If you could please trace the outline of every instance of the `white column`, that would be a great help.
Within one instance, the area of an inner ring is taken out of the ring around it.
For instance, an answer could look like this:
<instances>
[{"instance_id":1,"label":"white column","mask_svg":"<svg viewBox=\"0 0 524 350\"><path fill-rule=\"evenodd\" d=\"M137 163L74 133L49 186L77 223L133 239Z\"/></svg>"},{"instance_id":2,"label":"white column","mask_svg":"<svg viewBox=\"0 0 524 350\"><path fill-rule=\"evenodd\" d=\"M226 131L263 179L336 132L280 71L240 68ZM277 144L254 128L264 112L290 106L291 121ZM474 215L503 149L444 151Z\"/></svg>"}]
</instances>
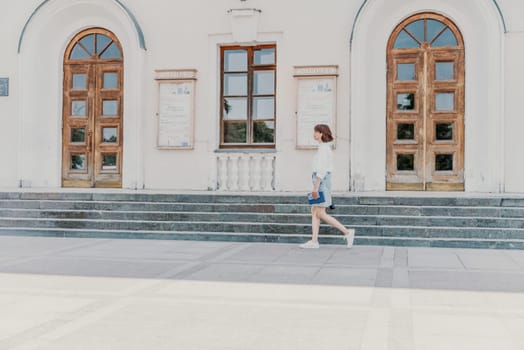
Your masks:
<instances>
[{"instance_id":1,"label":"white column","mask_svg":"<svg viewBox=\"0 0 524 350\"><path fill-rule=\"evenodd\" d=\"M258 155L254 155L252 159L251 176L252 179L251 188L254 191L259 191L262 189L261 182L262 176L261 178L262 167L261 163L262 161L261 157Z\"/></svg>"},{"instance_id":2,"label":"white column","mask_svg":"<svg viewBox=\"0 0 524 350\"><path fill-rule=\"evenodd\" d=\"M227 190L227 159L228 159L227 155L225 156L220 156L220 154L217 158L218 168L218 180L217 189L221 191Z\"/></svg>"},{"instance_id":3,"label":"white column","mask_svg":"<svg viewBox=\"0 0 524 350\"><path fill-rule=\"evenodd\" d=\"M262 167L263 165L262 174L262 189L265 191L272 191L273 189L272 183L273 181L273 159L274 159L273 155L266 155L262 157Z\"/></svg>"},{"instance_id":4,"label":"white column","mask_svg":"<svg viewBox=\"0 0 524 350\"><path fill-rule=\"evenodd\" d=\"M239 189L242 191L249 191L250 189L249 183L250 177L250 169L249 165L251 156L249 155L251 154L242 154L242 155L239 160Z\"/></svg>"},{"instance_id":5,"label":"white column","mask_svg":"<svg viewBox=\"0 0 524 350\"><path fill-rule=\"evenodd\" d=\"M238 165L239 161L239 156L237 155L232 155L230 158L230 163L228 169L229 180L229 184L228 189L232 191L237 191L238 189L239 175L238 177L239 169Z\"/></svg>"}]
</instances>

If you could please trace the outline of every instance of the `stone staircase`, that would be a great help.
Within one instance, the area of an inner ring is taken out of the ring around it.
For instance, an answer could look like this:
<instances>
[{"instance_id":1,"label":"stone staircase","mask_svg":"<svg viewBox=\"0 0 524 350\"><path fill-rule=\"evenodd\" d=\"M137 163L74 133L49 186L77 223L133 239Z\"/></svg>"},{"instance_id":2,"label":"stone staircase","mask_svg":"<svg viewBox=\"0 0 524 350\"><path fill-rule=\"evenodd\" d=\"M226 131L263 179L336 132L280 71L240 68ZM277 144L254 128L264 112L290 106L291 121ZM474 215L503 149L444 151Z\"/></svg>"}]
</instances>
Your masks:
<instances>
[{"instance_id":1,"label":"stone staircase","mask_svg":"<svg viewBox=\"0 0 524 350\"><path fill-rule=\"evenodd\" d=\"M280 194L254 194L238 195L213 193L187 194L177 194L73 192L0 192L0 235L23 235L114 238L170 239L297 243L307 241L311 232L309 208L304 196ZM431 197L400 194L368 195L351 194L335 197L336 209L329 212L346 225L356 229L356 245L379 245L524 249L524 197L468 197L464 194L455 197L451 195ZM321 243L343 244L342 236L334 229L323 225L321 229Z\"/></svg>"}]
</instances>

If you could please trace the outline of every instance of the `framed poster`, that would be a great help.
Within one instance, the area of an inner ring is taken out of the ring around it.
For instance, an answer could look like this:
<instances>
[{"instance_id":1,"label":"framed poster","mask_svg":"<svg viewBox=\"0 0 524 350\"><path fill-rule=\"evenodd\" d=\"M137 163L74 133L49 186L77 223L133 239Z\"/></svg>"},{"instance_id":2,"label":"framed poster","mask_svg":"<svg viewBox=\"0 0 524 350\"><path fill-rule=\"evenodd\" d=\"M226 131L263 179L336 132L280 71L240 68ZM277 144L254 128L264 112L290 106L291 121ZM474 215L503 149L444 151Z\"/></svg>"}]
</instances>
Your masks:
<instances>
[{"instance_id":1,"label":"framed poster","mask_svg":"<svg viewBox=\"0 0 524 350\"><path fill-rule=\"evenodd\" d=\"M193 149L194 119L194 106L195 78L189 78L184 74L176 74L184 71L157 71L158 91L158 106L157 149Z\"/></svg>"},{"instance_id":2,"label":"framed poster","mask_svg":"<svg viewBox=\"0 0 524 350\"><path fill-rule=\"evenodd\" d=\"M315 125L320 124L328 124L335 136L336 134L336 95L337 71L337 66L308 66L306 67L295 67L296 91L296 149L309 149L316 148L318 144L313 138L313 130Z\"/></svg>"}]
</instances>

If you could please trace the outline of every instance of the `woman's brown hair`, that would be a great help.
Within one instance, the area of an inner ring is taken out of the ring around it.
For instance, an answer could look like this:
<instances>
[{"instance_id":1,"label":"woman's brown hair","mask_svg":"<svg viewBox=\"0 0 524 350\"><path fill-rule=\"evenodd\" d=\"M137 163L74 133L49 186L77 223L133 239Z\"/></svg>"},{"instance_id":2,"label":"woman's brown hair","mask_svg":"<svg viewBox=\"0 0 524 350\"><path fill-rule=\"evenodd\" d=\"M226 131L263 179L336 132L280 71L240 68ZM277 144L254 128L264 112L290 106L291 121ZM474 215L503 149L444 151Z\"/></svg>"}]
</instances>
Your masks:
<instances>
[{"instance_id":1,"label":"woman's brown hair","mask_svg":"<svg viewBox=\"0 0 524 350\"><path fill-rule=\"evenodd\" d=\"M333 141L334 138L333 137L330 129L328 125L324 124L318 124L314 127L314 131L318 132L322 134L322 142L329 142Z\"/></svg>"}]
</instances>

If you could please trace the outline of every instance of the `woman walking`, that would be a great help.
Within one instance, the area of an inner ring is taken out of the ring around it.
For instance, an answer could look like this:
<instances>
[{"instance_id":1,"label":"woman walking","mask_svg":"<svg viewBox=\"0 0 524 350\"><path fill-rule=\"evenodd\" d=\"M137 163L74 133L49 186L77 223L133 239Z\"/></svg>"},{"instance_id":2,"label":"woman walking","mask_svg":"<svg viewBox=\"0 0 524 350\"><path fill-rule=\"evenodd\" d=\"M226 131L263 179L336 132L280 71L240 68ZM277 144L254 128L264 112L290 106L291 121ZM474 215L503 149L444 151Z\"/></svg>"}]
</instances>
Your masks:
<instances>
[{"instance_id":1,"label":"woman walking","mask_svg":"<svg viewBox=\"0 0 524 350\"><path fill-rule=\"evenodd\" d=\"M322 192L324 196L324 202L313 204L311 208L312 220L312 239L305 243L300 245L300 248L308 249L315 249L319 248L318 236L319 234L320 222L323 221L339 230L346 238L348 249L353 246L355 229L349 229L344 226L336 219L326 213L326 208L332 204L331 193L331 174L333 170L333 157L331 148L331 144L333 137L329 126L324 124L319 124L314 127L314 138L319 144L317 152L313 160L312 172L312 180L313 184L312 197L315 199L319 198L319 192Z\"/></svg>"}]
</instances>

